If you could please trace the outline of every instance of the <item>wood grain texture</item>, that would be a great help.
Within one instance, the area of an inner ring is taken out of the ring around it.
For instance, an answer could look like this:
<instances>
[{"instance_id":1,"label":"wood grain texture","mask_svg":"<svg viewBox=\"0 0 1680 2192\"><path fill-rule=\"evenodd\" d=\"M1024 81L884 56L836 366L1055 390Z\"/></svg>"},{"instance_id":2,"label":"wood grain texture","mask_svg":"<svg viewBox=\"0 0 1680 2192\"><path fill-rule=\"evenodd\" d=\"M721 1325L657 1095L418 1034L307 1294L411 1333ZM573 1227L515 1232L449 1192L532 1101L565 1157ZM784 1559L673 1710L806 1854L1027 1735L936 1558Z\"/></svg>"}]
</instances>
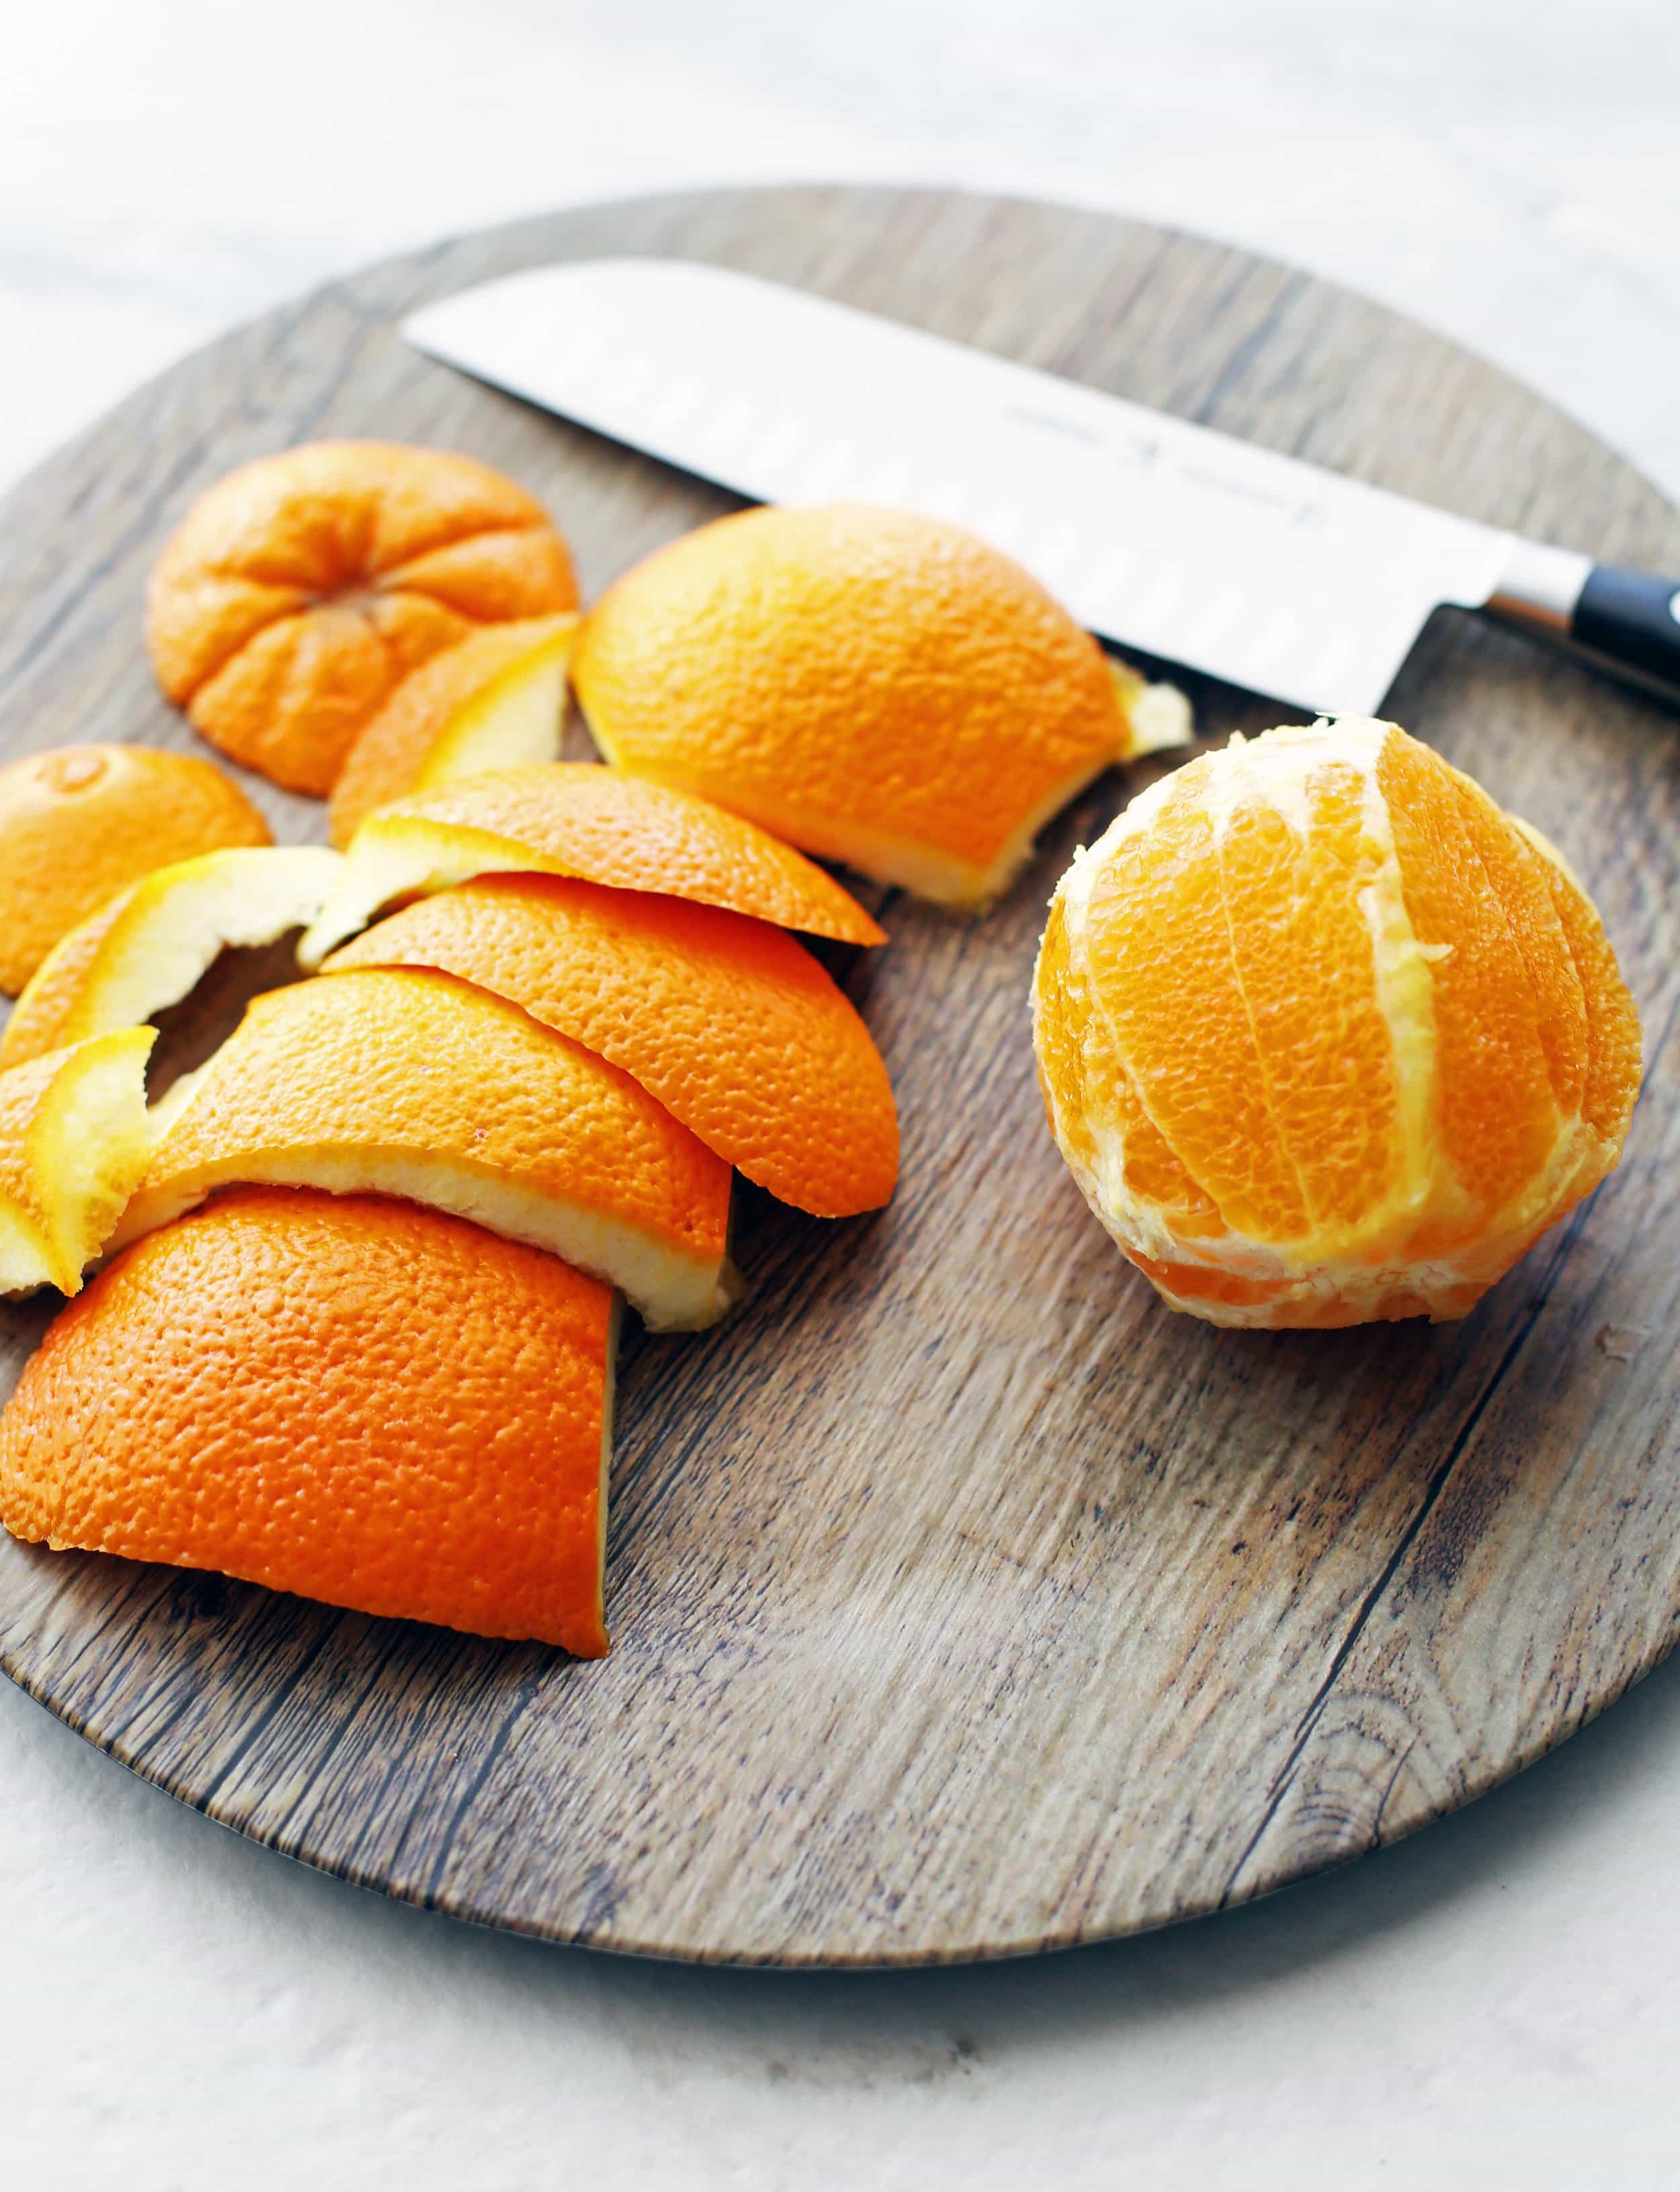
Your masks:
<instances>
[{"instance_id":1,"label":"wood grain texture","mask_svg":"<svg viewBox=\"0 0 1680 2192\"><path fill-rule=\"evenodd\" d=\"M1166 1312L1088 1216L1045 1132L1034 1083L1025 999L1044 904L1073 845L1101 831L1130 787L1108 779L1048 834L1031 872L982 926L891 899L891 948L844 968L891 1065L907 1129L902 1189L879 1218L829 1226L747 1196L739 1244L753 1298L716 1333L627 1343L612 1496L610 1660L596 1664L351 1616L201 1576L0 1545L0 1649L8 1671L98 1744L231 1827L395 1896L551 1938L681 1957L841 1966L1002 1955L1150 1927L1258 1893L1408 1832L1535 1758L1656 1662L1680 1621L1680 1222L1674 1023L1680 751L1671 720L1517 640L1443 611L1408 664L1389 711L1554 837L1595 890L1646 1021L1649 1077L1622 1170L1461 1325L1290 1335L1223 1333ZM717 193L584 209L455 242L356 277L241 331L149 386L13 493L0 525L0 739L9 753L87 737L193 743L154 689L139 642L149 561L191 497L235 462L310 436L373 433L458 447L510 470L546 499L576 546L588 591L729 499L458 379L394 341L395 315L477 280L561 257L636 251L702 257L791 281L1609 559L1680 563L1677 514L1603 447L1488 366L1365 302L1236 251L1089 214L946 193L817 188ZM1204 731L1263 728L1278 709L1193 680ZM282 839L321 836L321 809L255 785ZM4 1316L9 1381L48 1317L37 1304Z\"/></svg>"}]
</instances>

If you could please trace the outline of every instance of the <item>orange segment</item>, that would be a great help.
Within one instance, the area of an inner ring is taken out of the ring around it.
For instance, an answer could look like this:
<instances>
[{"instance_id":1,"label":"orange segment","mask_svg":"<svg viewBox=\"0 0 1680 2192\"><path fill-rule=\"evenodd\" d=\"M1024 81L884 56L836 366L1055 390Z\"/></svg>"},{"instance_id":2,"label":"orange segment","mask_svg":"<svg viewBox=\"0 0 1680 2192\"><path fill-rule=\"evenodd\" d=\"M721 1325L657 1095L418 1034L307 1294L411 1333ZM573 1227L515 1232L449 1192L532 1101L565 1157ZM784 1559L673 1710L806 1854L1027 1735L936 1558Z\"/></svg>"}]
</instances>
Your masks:
<instances>
[{"instance_id":1,"label":"orange segment","mask_svg":"<svg viewBox=\"0 0 1680 2192\"><path fill-rule=\"evenodd\" d=\"M1021 567L960 528L903 510L841 505L745 511L684 535L620 578L588 617L574 666L576 688L598 745L616 768L712 798L809 851L944 903L977 907L1004 889L1048 818L1103 768L1150 745L1188 742L1187 709L1131 675L1116 678L1093 641Z\"/></svg>"},{"instance_id":2,"label":"orange segment","mask_svg":"<svg viewBox=\"0 0 1680 2192\"><path fill-rule=\"evenodd\" d=\"M500 473L453 453L369 441L307 443L243 467L217 483L193 507L160 557L148 595L147 642L161 685L213 745L292 790L319 795L329 791L353 742L407 674L481 625L575 608L578 595L568 551L538 503Z\"/></svg>"},{"instance_id":3,"label":"orange segment","mask_svg":"<svg viewBox=\"0 0 1680 2192\"><path fill-rule=\"evenodd\" d=\"M1271 734L1194 762L1134 802L1058 885L1035 979L1034 1039L1052 1131L1087 1199L1125 1253L1173 1305L1227 1324L1326 1326L1421 1314L1459 1316L1617 1161L1639 1080L1638 1020L1593 910L1550 848L1395 725L1349 721Z\"/></svg>"},{"instance_id":4,"label":"orange segment","mask_svg":"<svg viewBox=\"0 0 1680 2192\"><path fill-rule=\"evenodd\" d=\"M441 654L406 678L356 740L333 791L328 815L333 843L343 847L372 810L408 792L428 791L453 779L520 764L558 760L566 699L566 672L578 622L572 614L488 626Z\"/></svg>"},{"instance_id":5,"label":"orange segment","mask_svg":"<svg viewBox=\"0 0 1680 2192\"><path fill-rule=\"evenodd\" d=\"M712 906L555 877L503 876L474 881L421 900L382 922L330 959L327 968L401 964L436 968L492 990L630 1074L715 1153L781 1199L820 1216L847 1216L886 1203L896 1181L899 1136L886 1071L863 1022L824 970L784 931Z\"/></svg>"},{"instance_id":6,"label":"orange segment","mask_svg":"<svg viewBox=\"0 0 1680 2192\"><path fill-rule=\"evenodd\" d=\"M203 759L149 748L112 745L73 746L45 752L0 769L0 990L17 996L54 945L119 891L156 867L225 847L266 846L271 838L261 814L221 771Z\"/></svg>"},{"instance_id":7,"label":"orange segment","mask_svg":"<svg viewBox=\"0 0 1680 2192\"><path fill-rule=\"evenodd\" d=\"M439 1213L374 1199L262 1190L231 1195L125 1253L53 1325L0 1420L0 1518L23 1539L223 1573L369 1613L424 1620L487 1636L535 1639L587 1657L603 1654L602 1556L612 1420L612 1299L609 1289L553 1259Z\"/></svg>"},{"instance_id":8,"label":"orange segment","mask_svg":"<svg viewBox=\"0 0 1680 2192\"><path fill-rule=\"evenodd\" d=\"M140 1025L188 995L224 949L267 944L316 918L336 879L338 855L319 847L267 848L222 851L157 870L122 892L60 942L31 978L0 1036L0 1068L16 1065L52 1049L118 1028Z\"/></svg>"},{"instance_id":9,"label":"orange segment","mask_svg":"<svg viewBox=\"0 0 1680 2192\"><path fill-rule=\"evenodd\" d=\"M68 1295L78 1292L83 1270L105 1245L146 1163L151 1140L146 1110L145 1073L154 1031L134 1028L50 1053L0 1074L0 1294L15 1294L52 1284Z\"/></svg>"},{"instance_id":10,"label":"orange segment","mask_svg":"<svg viewBox=\"0 0 1680 2192\"><path fill-rule=\"evenodd\" d=\"M715 1321L733 1299L726 1258L730 1169L626 1074L487 992L432 972L367 969L310 981L254 1000L239 1028L185 1090L165 1099L163 1131L118 1232L119 1245L169 1221L224 1184L258 1182L397 1195L471 1219L506 1237L544 1247L623 1289L652 1326L688 1328Z\"/></svg>"},{"instance_id":11,"label":"orange segment","mask_svg":"<svg viewBox=\"0 0 1680 2192\"><path fill-rule=\"evenodd\" d=\"M300 946L300 963L311 968L384 905L493 871L566 874L607 886L693 899L797 930L859 945L884 941L879 925L829 876L766 832L705 801L589 764L557 763L495 772L396 801L367 819L351 843L342 888Z\"/></svg>"},{"instance_id":12,"label":"orange segment","mask_svg":"<svg viewBox=\"0 0 1680 2192\"><path fill-rule=\"evenodd\" d=\"M1423 1220L1414 1251L1422 1257L1449 1250L1478 1234L1542 1169L1558 1139L1559 1125L1535 994L1504 910L1466 824L1452 775L1431 751L1410 740L1385 739L1378 768L1378 786L1388 808L1409 921L1419 945L1434 956L1432 970L1438 1125L1442 1155L1462 1190L1461 1207Z\"/></svg>"}]
</instances>

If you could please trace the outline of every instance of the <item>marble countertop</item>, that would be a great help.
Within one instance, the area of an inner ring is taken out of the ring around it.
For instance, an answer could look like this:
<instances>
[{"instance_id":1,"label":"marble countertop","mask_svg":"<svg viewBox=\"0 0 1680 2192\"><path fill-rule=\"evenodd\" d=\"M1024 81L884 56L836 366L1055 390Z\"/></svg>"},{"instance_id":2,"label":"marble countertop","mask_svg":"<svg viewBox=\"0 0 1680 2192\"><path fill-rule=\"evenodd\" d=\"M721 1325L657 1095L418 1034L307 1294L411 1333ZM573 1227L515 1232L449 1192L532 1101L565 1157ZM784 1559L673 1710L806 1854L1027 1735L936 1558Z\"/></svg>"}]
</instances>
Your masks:
<instances>
[{"instance_id":1,"label":"marble countertop","mask_svg":"<svg viewBox=\"0 0 1680 2192\"><path fill-rule=\"evenodd\" d=\"M987 1971L840 1978L696 1972L567 1953L476 1932L342 1887L228 1835L113 1767L9 1687L0 1683L0 1929L8 2003L7 2174L20 2183L165 2192L218 2182L517 2192L552 2184L802 2192L864 2186L1244 2187L1668 2187L1680 2180L1680 1667L1667 1668L1541 1767L1410 1843L1250 1909L1152 1938ZM709 181L814 176L956 181L1077 200L1231 237L1357 286L1448 330L1557 398L1680 496L1680 52L1671 0L1183 0L1170 9L1107 0L293 0L281 14L205 0L63 0L10 18L0 95L0 478L17 473L140 380L233 321L339 270L430 237L574 199Z\"/></svg>"}]
</instances>

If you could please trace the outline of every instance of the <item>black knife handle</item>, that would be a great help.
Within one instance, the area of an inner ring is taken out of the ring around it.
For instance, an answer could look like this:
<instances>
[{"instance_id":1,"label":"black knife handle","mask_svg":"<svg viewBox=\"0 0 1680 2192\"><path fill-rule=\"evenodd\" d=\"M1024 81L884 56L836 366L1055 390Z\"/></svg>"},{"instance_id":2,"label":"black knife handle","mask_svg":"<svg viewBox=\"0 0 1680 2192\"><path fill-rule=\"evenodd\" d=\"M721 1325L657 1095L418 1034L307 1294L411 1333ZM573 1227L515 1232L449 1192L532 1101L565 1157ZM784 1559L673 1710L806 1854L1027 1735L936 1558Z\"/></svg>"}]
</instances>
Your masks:
<instances>
[{"instance_id":1,"label":"black knife handle","mask_svg":"<svg viewBox=\"0 0 1680 2192\"><path fill-rule=\"evenodd\" d=\"M1680 581L1626 568L1595 565L1587 574L1569 621L1569 636L1611 665L1634 672L1680 694Z\"/></svg>"}]
</instances>

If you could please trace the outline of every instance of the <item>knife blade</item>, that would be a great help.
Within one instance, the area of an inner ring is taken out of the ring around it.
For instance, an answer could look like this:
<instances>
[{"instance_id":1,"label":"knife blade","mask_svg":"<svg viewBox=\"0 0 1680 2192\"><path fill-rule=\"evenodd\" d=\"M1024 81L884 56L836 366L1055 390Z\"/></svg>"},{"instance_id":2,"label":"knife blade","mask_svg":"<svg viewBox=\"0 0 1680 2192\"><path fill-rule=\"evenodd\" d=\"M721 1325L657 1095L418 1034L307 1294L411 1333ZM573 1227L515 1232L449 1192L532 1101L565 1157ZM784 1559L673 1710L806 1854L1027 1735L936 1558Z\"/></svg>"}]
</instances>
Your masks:
<instances>
[{"instance_id":1,"label":"knife blade","mask_svg":"<svg viewBox=\"0 0 1680 2192\"><path fill-rule=\"evenodd\" d=\"M1023 563L1083 623L1103 638L1328 715L1375 714L1428 616L1443 602L1490 612L1586 647L1617 674L1680 691L1680 585L1517 536L1079 384L787 287L701 262L600 259L542 267L461 292L411 315L399 330L414 348L501 389L761 502L860 500L904 505L965 526Z\"/></svg>"}]
</instances>

